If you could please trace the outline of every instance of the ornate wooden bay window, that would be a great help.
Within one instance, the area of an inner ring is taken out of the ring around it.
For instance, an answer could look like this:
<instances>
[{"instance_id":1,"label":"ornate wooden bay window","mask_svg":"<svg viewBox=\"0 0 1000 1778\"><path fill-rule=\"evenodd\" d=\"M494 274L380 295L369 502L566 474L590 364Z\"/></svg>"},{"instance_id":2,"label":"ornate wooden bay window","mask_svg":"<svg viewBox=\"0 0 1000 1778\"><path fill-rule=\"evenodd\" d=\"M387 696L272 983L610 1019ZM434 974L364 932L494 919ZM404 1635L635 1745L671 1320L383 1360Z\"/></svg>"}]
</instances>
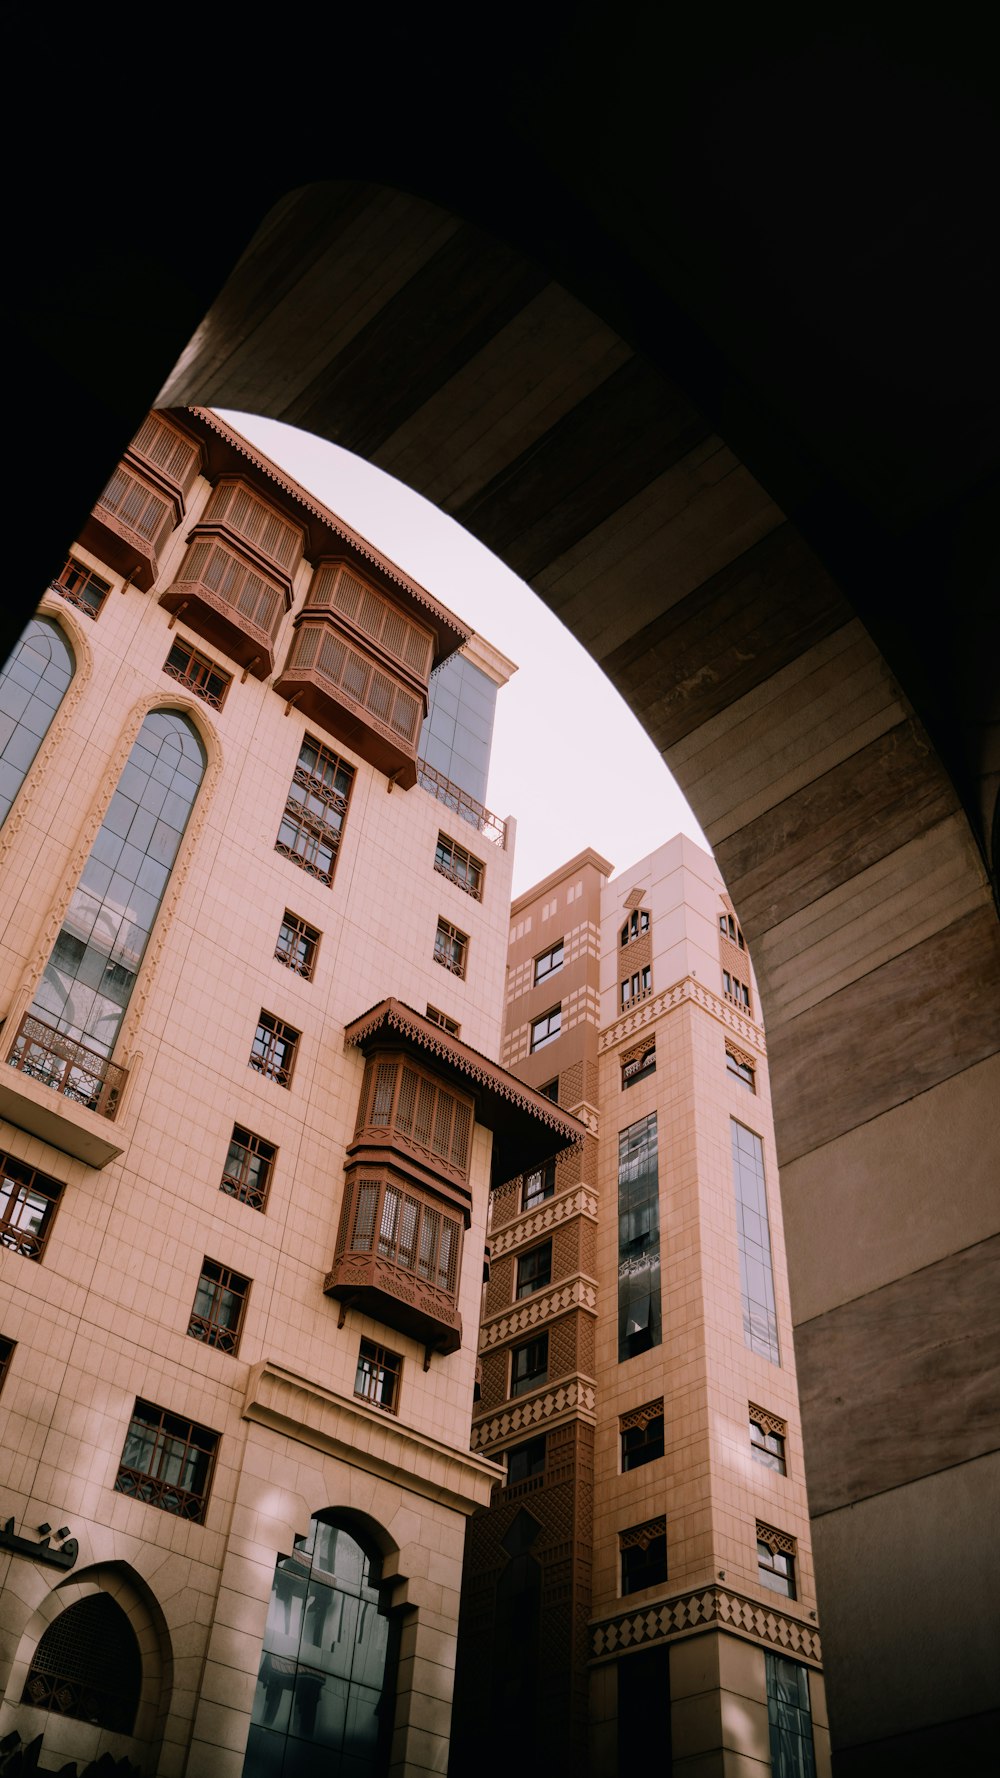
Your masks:
<instances>
[{"instance_id":1,"label":"ornate wooden bay window","mask_svg":"<svg viewBox=\"0 0 1000 1778\"><path fill-rule=\"evenodd\" d=\"M292 599L292 577L303 552L304 532L241 479L224 476L214 488L203 516L190 535L189 547L174 582L160 595L160 604L260 680L268 676L274 665L274 637Z\"/></svg>"},{"instance_id":2,"label":"ornate wooden bay window","mask_svg":"<svg viewBox=\"0 0 1000 1778\"><path fill-rule=\"evenodd\" d=\"M159 552L184 515L186 498L201 466L200 445L159 413L151 413L140 427L99 498L81 533L81 542L140 588L148 591L157 577Z\"/></svg>"}]
</instances>

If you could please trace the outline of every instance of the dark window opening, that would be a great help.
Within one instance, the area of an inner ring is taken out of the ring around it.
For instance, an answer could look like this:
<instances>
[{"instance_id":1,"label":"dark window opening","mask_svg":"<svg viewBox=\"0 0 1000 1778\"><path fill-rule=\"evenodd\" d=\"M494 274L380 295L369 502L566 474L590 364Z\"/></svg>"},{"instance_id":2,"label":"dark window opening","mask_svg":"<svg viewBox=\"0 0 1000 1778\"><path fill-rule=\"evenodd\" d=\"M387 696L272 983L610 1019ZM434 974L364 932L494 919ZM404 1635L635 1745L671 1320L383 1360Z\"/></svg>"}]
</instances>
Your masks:
<instances>
[{"instance_id":1,"label":"dark window opening","mask_svg":"<svg viewBox=\"0 0 1000 1778\"><path fill-rule=\"evenodd\" d=\"M545 1287L551 1282L552 1268L552 1242L549 1240L518 1257L517 1265L516 1296L518 1300L528 1296Z\"/></svg>"},{"instance_id":2,"label":"dark window opening","mask_svg":"<svg viewBox=\"0 0 1000 1778\"><path fill-rule=\"evenodd\" d=\"M137 1637L124 1611L110 1595L101 1591L74 1602L49 1624L36 1649L20 1702L123 1734L132 1733L140 1697L142 1677L141 1657Z\"/></svg>"}]
</instances>

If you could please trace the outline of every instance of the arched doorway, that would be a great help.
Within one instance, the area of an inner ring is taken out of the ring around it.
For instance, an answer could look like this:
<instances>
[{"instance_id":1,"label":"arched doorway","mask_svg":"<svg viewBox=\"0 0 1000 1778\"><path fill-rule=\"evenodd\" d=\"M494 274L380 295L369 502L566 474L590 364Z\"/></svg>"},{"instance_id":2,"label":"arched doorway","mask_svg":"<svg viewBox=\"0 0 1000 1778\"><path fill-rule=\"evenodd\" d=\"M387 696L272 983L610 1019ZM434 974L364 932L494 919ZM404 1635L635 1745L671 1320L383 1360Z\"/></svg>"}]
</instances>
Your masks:
<instances>
[{"instance_id":1,"label":"arched doorway","mask_svg":"<svg viewBox=\"0 0 1000 1778\"><path fill-rule=\"evenodd\" d=\"M244 1778L349 1778L378 1778L387 1768L395 1684L396 1640L381 1592L381 1556L370 1537L332 1511L314 1515L307 1535L296 1539L292 1555L278 1557L270 1599L244 1769Z\"/></svg>"},{"instance_id":2,"label":"arched doorway","mask_svg":"<svg viewBox=\"0 0 1000 1778\"><path fill-rule=\"evenodd\" d=\"M22 1695L21 1702L123 1734L132 1734L142 1688L142 1663L137 1637L123 1609L109 1594L101 1590L71 1604L48 1626L36 1649Z\"/></svg>"}]
</instances>

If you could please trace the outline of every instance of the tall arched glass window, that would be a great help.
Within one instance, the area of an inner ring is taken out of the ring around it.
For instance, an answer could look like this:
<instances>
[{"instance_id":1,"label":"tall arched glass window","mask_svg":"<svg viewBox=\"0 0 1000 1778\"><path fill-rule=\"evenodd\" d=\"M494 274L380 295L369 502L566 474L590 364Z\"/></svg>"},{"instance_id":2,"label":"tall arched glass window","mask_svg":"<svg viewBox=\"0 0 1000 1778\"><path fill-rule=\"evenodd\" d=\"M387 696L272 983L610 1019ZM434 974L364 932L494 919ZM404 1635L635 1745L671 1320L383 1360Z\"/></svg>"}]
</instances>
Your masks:
<instances>
[{"instance_id":1,"label":"tall arched glass window","mask_svg":"<svg viewBox=\"0 0 1000 1778\"><path fill-rule=\"evenodd\" d=\"M46 616L32 619L5 667L0 672L0 826L4 822L75 671L75 656L61 628Z\"/></svg>"},{"instance_id":2,"label":"tall arched glass window","mask_svg":"<svg viewBox=\"0 0 1000 1778\"><path fill-rule=\"evenodd\" d=\"M155 709L146 716L99 831L38 988L31 1011L44 1022L106 1056L112 1052L162 897L205 769L206 754L192 722L178 711Z\"/></svg>"},{"instance_id":3,"label":"tall arched glass window","mask_svg":"<svg viewBox=\"0 0 1000 1778\"><path fill-rule=\"evenodd\" d=\"M377 1550L364 1545L329 1513L313 1517L308 1537L295 1539L294 1554L277 1561L242 1778L331 1778L331 1774L351 1774L351 1778L375 1778L387 1771L393 1707L395 1652L390 1640L390 1623L380 1599L380 1565Z\"/></svg>"}]
</instances>

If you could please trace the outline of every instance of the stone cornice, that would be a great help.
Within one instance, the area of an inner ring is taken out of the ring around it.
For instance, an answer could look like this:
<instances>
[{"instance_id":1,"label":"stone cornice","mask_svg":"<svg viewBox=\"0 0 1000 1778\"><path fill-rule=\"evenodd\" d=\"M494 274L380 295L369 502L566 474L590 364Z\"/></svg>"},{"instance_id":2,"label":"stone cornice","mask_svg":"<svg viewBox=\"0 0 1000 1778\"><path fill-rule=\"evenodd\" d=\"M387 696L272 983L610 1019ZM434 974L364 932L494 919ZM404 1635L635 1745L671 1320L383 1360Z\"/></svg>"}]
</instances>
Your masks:
<instances>
[{"instance_id":1,"label":"stone cornice","mask_svg":"<svg viewBox=\"0 0 1000 1778\"><path fill-rule=\"evenodd\" d=\"M736 1036L752 1046L761 1055L767 1055L763 1028L737 1013L722 996L714 993L690 975L639 1004L634 1012L624 1014L600 1032L598 1040L599 1053L607 1052L619 1044L640 1036L644 1030L665 1014L688 1002L698 1005L713 1016Z\"/></svg>"},{"instance_id":2,"label":"stone cornice","mask_svg":"<svg viewBox=\"0 0 1000 1778\"><path fill-rule=\"evenodd\" d=\"M471 1452L457 1449L408 1427L391 1416L356 1399L344 1397L291 1372L267 1359L251 1367L242 1412L243 1418L266 1427L467 1516L488 1503L496 1475L494 1468Z\"/></svg>"},{"instance_id":3,"label":"stone cornice","mask_svg":"<svg viewBox=\"0 0 1000 1778\"><path fill-rule=\"evenodd\" d=\"M517 1433L527 1433L534 1429L545 1429L572 1419L581 1419L592 1426L596 1420L596 1393L593 1379L577 1375L560 1380L557 1384L505 1406L496 1412L482 1417L472 1428L472 1448L475 1452Z\"/></svg>"},{"instance_id":4,"label":"stone cornice","mask_svg":"<svg viewBox=\"0 0 1000 1778\"><path fill-rule=\"evenodd\" d=\"M818 1667L821 1663L820 1633L811 1624L717 1585L709 1585L661 1603L655 1602L590 1625L590 1659L596 1662L615 1657L628 1649L661 1643L710 1629L725 1630L748 1640L784 1651L798 1660Z\"/></svg>"},{"instance_id":5,"label":"stone cornice","mask_svg":"<svg viewBox=\"0 0 1000 1778\"><path fill-rule=\"evenodd\" d=\"M548 1289L544 1289L510 1306L484 1322L481 1330L479 1351L485 1352L504 1341L576 1308L595 1316L597 1312L597 1285L593 1279L579 1276Z\"/></svg>"},{"instance_id":6,"label":"stone cornice","mask_svg":"<svg viewBox=\"0 0 1000 1778\"><path fill-rule=\"evenodd\" d=\"M584 1215L596 1222L598 1205L596 1192L584 1185L579 1185L542 1202L537 1208L520 1214L497 1232L490 1235L491 1254L494 1259L533 1237L543 1235L575 1215Z\"/></svg>"}]
</instances>

